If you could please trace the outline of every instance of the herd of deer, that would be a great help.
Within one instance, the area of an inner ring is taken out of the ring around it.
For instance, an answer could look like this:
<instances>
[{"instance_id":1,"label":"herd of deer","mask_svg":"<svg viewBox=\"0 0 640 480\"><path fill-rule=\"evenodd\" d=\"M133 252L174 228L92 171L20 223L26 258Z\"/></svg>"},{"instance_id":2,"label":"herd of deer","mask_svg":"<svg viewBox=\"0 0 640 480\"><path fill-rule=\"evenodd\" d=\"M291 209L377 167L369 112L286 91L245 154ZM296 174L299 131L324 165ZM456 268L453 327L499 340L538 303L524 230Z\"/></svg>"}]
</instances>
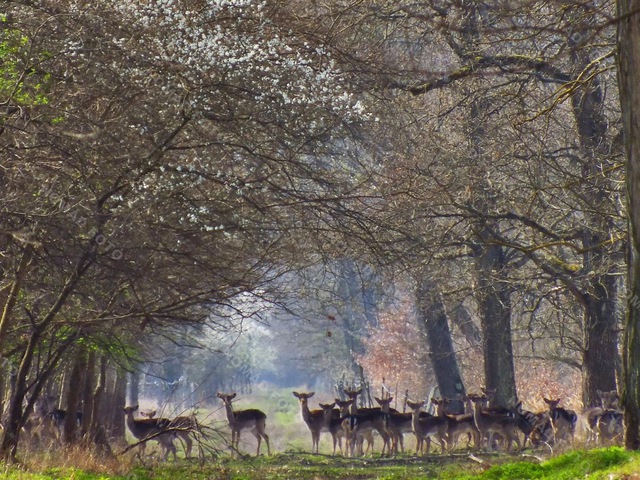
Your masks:
<instances>
[{"instance_id":1,"label":"herd of deer","mask_svg":"<svg viewBox=\"0 0 640 480\"><path fill-rule=\"evenodd\" d=\"M352 456L366 454L373 449L375 431L383 440L382 454L396 454L399 450L404 452L404 433L414 433L416 440L416 454L429 454L432 439L439 445L441 452L449 451L464 439L469 447L493 449L498 445L510 453L514 445L519 450L525 447L528 441L533 447L544 444L550 447L558 443L572 443L579 418L586 433L586 441L598 444L611 444L622 440L622 413L618 407L619 396L616 392L597 392L602 406L587 409L579 416L573 411L559 407L560 400L543 398L549 409L538 413L523 410L521 402L513 409L487 407L494 392L484 390L478 395L470 394L464 397L466 413L455 415L446 412L451 399L430 399L435 408L435 416L422 410L426 402L405 402L411 412L401 413L390 407L393 398L374 398L380 406L376 408L357 408L357 400L362 390L344 389L347 400L335 399L333 403L319 404L320 409L309 409L309 400L315 392L303 393L293 392L300 405L302 419L311 431L313 453L318 453L321 432L330 432L333 442L333 455L338 448L343 453L343 438L345 442L344 453ZM156 418L156 411L140 413L144 418L133 418L138 406L124 407L127 427L139 442L143 451L148 440L158 441L166 460L171 452L176 459L175 439L179 439L185 446L185 456L190 458L193 444L192 435L201 430L195 417L180 416L173 419ZM266 414L258 409L233 410L232 401L237 394L217 393L224 405L227 419L231 432L231 447L237 452L241 432L248 429L257 439L256 455L260 455L261 441L265 440L268 455L270 451L269 437L266 433ZM47 425L60 436L65 417L65 411L54 408L47 402L40 402L25 429L33 429L36 424ZM83 420L79 413L78 422Z\"/></svg>"},{"instance_id":2,"label":"herd of deer","mask_svg":"<svg viewBox=\"0 0 640 480\"><path fill-rule=\"evenodd\" d=\"M392 398L375 398L379 408L357 408L357 398L361 391L345 389L348 400L337 400L329 404L319 404L320 409L310 410L308 401L315 393L293 393L300 403L302 417L311 432L313 452L318 453L320 432L329 432L333 440L333 454L337 446L342 452L342 439L346 443L345 453L350 455L367 453L373 446L373 432L377 432L383 440L382 454L404 452L404 434L412 432L416 439L416 454L428 454L432 439L438 444L442 452L449 451L462 439L466 439L468 448L472 443L475 448L493 448L498 445L510 452L514 446L519 450L525 447L528 441L534 446L545 444L549 446L563 442L572 443L579 416L575 412L559 407L560 400L543 398L549 409L538 413L523 410L521 402L514 409L498 408L488 408L488 403L494 393L484 389L481 395L470 394L463 398L467 413L456 415L448 414L447 409L450 399L430 399L436 408L435 416L422 410L426 403L406 401L411 413L401 413L391 408ZM587 440L595 443L610 444L620 440L622 433L622 414L618 408L618 396L616 392L602 392L598 391L602 406L587 409L581 416L582 423L587 433ZM368 449L363 448L366 440Z\"/></svg>"}]
</instances>

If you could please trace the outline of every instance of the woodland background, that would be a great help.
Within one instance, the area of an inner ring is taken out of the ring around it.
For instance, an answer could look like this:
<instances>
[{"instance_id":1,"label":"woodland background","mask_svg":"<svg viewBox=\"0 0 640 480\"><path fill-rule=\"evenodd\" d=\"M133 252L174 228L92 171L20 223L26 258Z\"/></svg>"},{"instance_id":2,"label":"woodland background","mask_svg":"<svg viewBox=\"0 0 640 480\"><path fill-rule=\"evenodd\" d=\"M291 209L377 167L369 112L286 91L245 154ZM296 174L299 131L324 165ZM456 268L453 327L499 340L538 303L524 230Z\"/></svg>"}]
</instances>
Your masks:
<instances>
[{"instance_id":1,"label":"woodland background","mask_svg":"<svg viewBox=\"0 0 640 480\"><path fill-rule=\"evenodd\" d=\"M0 450L6 459L17 456L20 430L39 395L56 394L72 420L81 409L84 423L67 422L64 441L74 443L83 435L99 444L125 433L121 406L143 394L185 409L208 403L218 390L249 391L254 385L306 386L331 392L338 382L366 379L421 399L436 385L441 395L452 397L483 386L497 390L497 403L540 402L540 393L561 397L576 410L596 404L597 390L626 392L635 312L640 303L627 279L630 253L625 177L633 87L619 95L619 76L638 74L615 54L635 37L634 2L592 1L348 0L344 1L166 0L135 2L119 0L7 0L0 18L0 317L1 392L5 426ZM637 388L623 398L637 405Z\"/></svg>"}]
</instances>

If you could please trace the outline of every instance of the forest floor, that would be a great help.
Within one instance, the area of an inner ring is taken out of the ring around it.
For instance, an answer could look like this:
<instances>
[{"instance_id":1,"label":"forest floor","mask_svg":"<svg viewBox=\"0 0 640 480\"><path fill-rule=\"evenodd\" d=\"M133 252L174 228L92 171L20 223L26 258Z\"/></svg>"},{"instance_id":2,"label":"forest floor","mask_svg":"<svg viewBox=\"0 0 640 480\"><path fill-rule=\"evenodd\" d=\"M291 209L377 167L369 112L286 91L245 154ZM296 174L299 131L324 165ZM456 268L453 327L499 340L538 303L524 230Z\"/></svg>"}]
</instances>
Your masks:
<instances>
[{"instance_id":1,"label":"forest floor","mask_svg":"<svg viewBox=\"0 0 640 480\"><path fill-rule=\"evenodd\" d=\"M426 457L374 458L349 458L298 453L283 453L270 456L248 457L239 459L223 458L213 462L182 461L143 466L132 463L110 472L100 468L66 466L41 468L36 463L21 469L16 467L6 467L0 474L0 478L11 480L46 480L63 479L86 480L279 480L299 479L304 480L399 480L432 479L454 480L471 479L500 480L529 479L567 480L572 479L640 480L640 453L626 451L618 447L586 451L575 450L544 461L533 455L517 456L471 453Z\"/></svg>"}]
</instances>

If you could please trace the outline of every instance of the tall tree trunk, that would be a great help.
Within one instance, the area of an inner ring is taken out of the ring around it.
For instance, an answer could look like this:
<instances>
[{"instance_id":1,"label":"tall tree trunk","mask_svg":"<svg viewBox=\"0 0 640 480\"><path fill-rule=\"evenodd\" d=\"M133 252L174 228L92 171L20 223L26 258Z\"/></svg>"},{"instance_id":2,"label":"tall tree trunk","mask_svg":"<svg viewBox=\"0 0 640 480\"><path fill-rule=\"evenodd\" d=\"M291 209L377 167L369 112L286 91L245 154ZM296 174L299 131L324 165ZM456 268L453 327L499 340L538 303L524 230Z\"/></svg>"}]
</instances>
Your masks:
<instances>
[{"instance_id":1,"label":"tall tree trunk","mask_svg":"<svg viewBox=\"0 0 640 480\"><path fill-rule=\"evenodd\" d=\"M113 393L111 397L112 403L109 408L111 419L111 437L117 439L124 439L125 433L125 419L123 411L126 402L127 380L127 372L123 369L119 367L116 367L115 374L115 381L113 387Z\"/></svg>"},{"instance_id":2,"label":"tall tree trunk","mask_svg":"<svg viewBox=\"0 0 640 480\"><path fill-rule=\"evenodd\" d=\"M627 159L626 180L629 223L629 242L630 254L628 286L629 290L624 340L622 396L622 404L624 408L625 442L626 449L640 450L640 437L639 433L640 421L639 409L640 405L640 0L618 0L617 5L619 22L618 27L618 75L623 125L624 140Z\"/></svg>"},{"instance_id":3,"label":"tall tree trunk","mask_svg":"<svg viewBox=\"0 0 640 480\"><path fill-rule=\"evenodd\" d=\"M81 437L88 440L90 436L92 417L94 387L95 377L96 355L95 350L91 349L88 353L86 364L86 371L84 381L82 397L82 412Z\"/></svg>"},{"instance_id":4,"label":"tall tree trunk","mask_svg":"<svg viewBox=\"0 0 640 480\"><path fill-rule=\"evenodd\" d=\"M76 354L70 374L68 376L68 386L65 407L66 412L63 431L63 440L65 444L69 445L77 442L78 438L78 434L77 416L79 409L79 405L82 398L84 379L84 375L86 368L86 352L80 348Z\"/></svg>"},{"instance_id":5,"label":"tall tree trunk","mask_svg":"<svg viewBox=\"0 0 640 480\"><path fill-rule=\"evenodd\" d=\"M616 230L612 221L607 215L610 192L613 188L610 179L602 172L611 162L612 147L607 137L610 122L605 115L604 95L598 76L593 76L572 94L571 102L577 130L583 164L584 198L587 203L583 211L585 222L583 237L583 272L596 272L585 284L581 301L584 309L583 344L583 402L585 407L595 406L599 400L597 390L609 391L616 389L616 354L618 347L618 324L616 312L617 284L611 253L602 246L615 235ZM567 35L573 78L577 78L590 67L592 61L587 40L594 26L589 24L590 13L587 7L577 4L567 9L567 16L575 18L574 29Z\"/></svg>"},{"instance_id":6,"label":"tall tree trunk","mask_svg":"<svg viewBox=\"0 0 640 480\"><path fill-rule=\"evenodd\" d=\"M459 370L447 316L441 296L434 282L424 278L417 281L416 292L416 300L418 308L419 324L424 330L429 347L429 353L441 396L452 399L451 407L451 413L463 413L464 405L461 399L465 392L463 381Z\"/></svg>"},{"instance_id":7,"label":"tall tree trunk","mask_svg":"<svg viewBox=\"0 0 640 480\"><path fill-rule=\"evenodd\" d=\"M477 261L478 290L477 295L481 313L481 328L482 332L485 378L485 387L496 391L493 401L497 405L508 407L514 406L517 402L517 395L513 357L511 327L511 288L506 279L507 260L502 246L489 244L485 246Z\"/></svg>"},{"instance_id":8,"label":"tall tree trunk","mask_svg":"<svg viewBox=\"0 0 640 480\"><path fill-rule=\"evenodd\" d=\"M8 417L4 426L2 440L0 447L0 457L7 462L14 462L16 457L20 431L24 424L23 405L27 389L27 379L33 360L34 353L39 339L40 333L38 329L34 328L31 332L27 346L22 356L21 364L17 370L15 379L15 383L9 403Z\"/></svg>"},{"instance_id":9,"label":"tall tree trunk","mask_svg":"<svg viewBox=\"0 0 640 480\"><path fill-rule=\"evenodd\" d=\"M585 407L597 406L598 397L597 390L606 391L616 390L616 360L618 348L618 336L617 332L618 322L615 314L616 304L615 298L609 295L615 295L616 289L616 278L611 275L602 275L598 277L601 283L597 285L592 285L593 295L586 294L587 304L585 308L584 317L583 378L583 403Z\"/></svg>"},{"instance_id":10,"label":"tall tree trunk","mask_svg":"<svg viewBox=\"0 0 640 480\"><path fill-rule=\"evenodd\" d=\"M102 420L103 416L100 415L102 402L103 402L106 386L107 356L103 355L100 359L100 364L97 383L92 396L92 400L90 426L89 435L97 449L98 452L107 455L112 455L112 451L108 439L108 429Z\"/></svg>"}]
</instances>

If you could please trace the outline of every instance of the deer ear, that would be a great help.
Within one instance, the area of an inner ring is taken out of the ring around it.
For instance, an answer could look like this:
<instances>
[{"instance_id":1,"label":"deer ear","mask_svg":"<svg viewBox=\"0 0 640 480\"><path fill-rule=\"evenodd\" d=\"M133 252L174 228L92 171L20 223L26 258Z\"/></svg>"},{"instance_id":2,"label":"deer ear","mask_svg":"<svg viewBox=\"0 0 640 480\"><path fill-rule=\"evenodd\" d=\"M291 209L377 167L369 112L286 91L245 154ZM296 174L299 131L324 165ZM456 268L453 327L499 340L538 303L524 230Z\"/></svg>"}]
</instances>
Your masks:
<instances>
[{"instance_id":1,"label":"deer ear","mask_svg":"<svg viewBox=\"0 0 640 480\"><path fill-rule=\"evenodd\" d=\"M315 392L310 392L307 396L307 398L309 398L313 396L314 396Z\"/></svg>"},{"instance_id":2,"label":"deer ear","mask_svg":"<svg viewBox=\"0 0 640 480\"><path fill-rule=\"evenodd\" d=\"M230 399L232 399L236 397L237 393L233 393L230 397Z\"/></svg>"},{"instance_id":3,"label":"deer ear","mask_svg":"<svg viewBox=\"0 0 640 480\"><path fill-rule=\"evenodd\" d=\"M296 398L300 398L300 394L297 392L294 391L292 392L293 394Z\"/></svg>"}]
</instances>

